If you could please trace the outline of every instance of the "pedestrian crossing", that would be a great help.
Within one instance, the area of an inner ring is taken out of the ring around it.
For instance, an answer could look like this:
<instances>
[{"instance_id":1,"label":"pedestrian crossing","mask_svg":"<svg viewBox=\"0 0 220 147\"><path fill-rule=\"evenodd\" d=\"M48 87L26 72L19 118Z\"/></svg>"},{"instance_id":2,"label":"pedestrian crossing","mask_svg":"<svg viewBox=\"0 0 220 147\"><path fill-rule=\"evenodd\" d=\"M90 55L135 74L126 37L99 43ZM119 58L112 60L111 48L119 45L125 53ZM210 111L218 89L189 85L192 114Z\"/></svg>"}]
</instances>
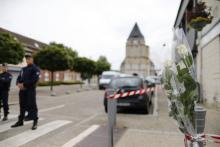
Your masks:
<instances>
[{"instance_id":1,"label":"pedestrian crossing","mask_svg":"<svg viewBox=\"0 0 220 147\"><path fill-rule=\"evenodd\" d=\"M30 127L25 127L27 125L29 125L33 123L33 121L29 121L25 122L24 123L24 127L20 127L18 128L20 129L12 128L11 129L11 125L12 125L17 121L18 115L16 114L9 114L8 119L9 120L4 122L0 121L0 147L16 147L23 146L27 147L31 146L32 147L32 145L28 145L34 143L38 138L43 139L39 137L41 137L49 134L53 132L55 133L53 137L59 136L59 131L57 135L56 129L57 130L61 128L62 128L64 132L66 131L68 132L69 127L75 129L73 128L77 128L81 126L92 119L98 115L96 114L95 114L87 118L75 123L69 120L54 120L42 118L39 119L39 125L37 129L38 130L31 130ZM71 133L67 135L71 135L74 137L69 136L71 140L66 140L61 144L54 144L52 147L72 147L77 145L87 137L91 134L95 132L100 126L98 125L91 125L93 126L88 126L88 128L84 130L85 126L82 128L81 132L75 133L77 134ZM58 106L54 106L47 108L41 109L40 108L39 113L41 113L54 110L63 108L65 106L63 105L56 105ZM45 143L47 144L47 140L46 138ZM44 144L44 147L48 147L46 146ZM51 147L52 146L48 145L49 147ZM71 124L68 126L66 125Z\"/></svg>"},{"instance_id":2,"label":"pedestrian crossing","mask_svg":"<svg viewBox=\"0 0 220 147\"><path fill-rule=\"evenodd\" d=\"M19 127L19 129L17 129L11 128L11 124L12 126L17 120L17 115L13 115L9 116L10 119L6 122L0 122L0 147L16 147L25 146L31 142L43 136L53 132L60 128L64 129L62 131L68 130L69 126L66 126L69 124L74 127L79 127L79 123L83 122L81 121L75 124L68 120L52 120L50 119L48 120L44 118L40 118L39 121L40 122L38 127L37 130L32 130L28 127ZM91 134L95 132L100 126L98 125L93 125L85 129L85 125L82 129L82 131L77 134L70 134L74 136L71 138L70 136L70 140L67 140L61 144L57 145L52 145L52 147L60 147L60 146L65 147L72 147L77 146L77 145ZM24 126L28 125L33 123L33 121L27 121L29 122L24 122ZM3 137L6 133L7 138L1 137L1 134ZM57 132L53 135L59 135L59 132ZM51 147L49 144L48 147ZM26 146L29 147L29 146L30 145Z\"/></svg>"},{"instance_id":3,"label":"pedestrian crossing","mask_svg":"<svg viewBox=\"0 0 220 147\"><path fill-rule=\"evenodd\" d=\"M11 122L4 124L0 125L0 133L7 131L11 129L11 125L12 125L16 122ZM29 122L25 122L25 124L29 124L33 122L31 121L27 121ZM40 118L39 121L45 120L44 119L44 118Z\"/></svg>"},{"instance_id":4,"label":"pedestrian crossing","mask_svg":"<svg viewBox=\"0 0 220 147\"><path fill-rule=\"evenodd\" d=\"M53 121L38 127L38 129L34 131L30 130L28 130L22 133L12 137L6 139L0 142L0 147L18 147L27 143L39 137L48 133L61 127L70 123L71 123L71 121L61 120L55 120L57 121Z\"/></svg>"}]
</instances>

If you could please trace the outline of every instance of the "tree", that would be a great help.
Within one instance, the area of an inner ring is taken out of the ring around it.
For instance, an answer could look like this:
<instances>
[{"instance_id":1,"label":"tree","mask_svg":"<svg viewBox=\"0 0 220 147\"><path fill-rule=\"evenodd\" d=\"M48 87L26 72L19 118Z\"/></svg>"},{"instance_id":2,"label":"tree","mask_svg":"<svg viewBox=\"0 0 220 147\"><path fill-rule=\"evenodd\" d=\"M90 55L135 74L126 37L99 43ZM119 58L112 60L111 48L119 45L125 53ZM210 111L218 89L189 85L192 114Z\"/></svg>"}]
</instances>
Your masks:
<instances>
[{"instance_id":1,"label":"tree","mask_svg":"<svg viewBox=\"0 0 220 147\"><path fill-rule=\"evenodd\" d=\"M73 66L73 68L75 71L80 73L81 75L82 80L84 80L88 79L90 84L90 80L95 73L95 62L92 60L85 57L78 57L76 58L75 58Z\"/></svg>"},{"instance_id":2,"label":"tree","mask_svg":"<svg viewBox=\"0 0 220 147\"><path fill-rule=\"evenodd\" d=\"M100 56L98 60L96 62L96 75L98 75L98 76L102 74L103 71L107 71L111 69L111 65L107 60L105 56Z\"/></svg>"},{"instance_id":3,"label":"tree","mask_svg":"<svg viewBox=\"0 0 220 147\"><path fill-rule=\"evenodd\" d=\"M35 63L42 69L47 70L51 72L51 91L53 91L54 73L56 71L61 71L66 70L70 68L71 59L70 58L71 55L68 53L71 51L67 51L67 50L64 45L60 44L57 44L53 42L54 43L50 43L50 45L44 48L34 55Z\"/></svg>"},{"instance_id":4,"label":"tree","mask_svg":"<svg viewBox=\"0 0 220 147\"><path fill-rule=\"evenodd\" d=\"M69 69L73 70L74 59L77 57L78 57L78 52L73 50L73 49L62 44L61 43L51 42L50 45L53 45L57 47L62 48L66 51L68 55L69 65Z\"/></svg>"},{"instance_id":5,"label":"tree","mask_svg":"<svg viewBox=\"0 0 220 147\"><path fill-rule=\"evenodd\" d=\"M25 54L24 46L14 37L8 33L0 33L0 63L19 64L18 63L22 62Z\"/></svg>"}]
</instances>

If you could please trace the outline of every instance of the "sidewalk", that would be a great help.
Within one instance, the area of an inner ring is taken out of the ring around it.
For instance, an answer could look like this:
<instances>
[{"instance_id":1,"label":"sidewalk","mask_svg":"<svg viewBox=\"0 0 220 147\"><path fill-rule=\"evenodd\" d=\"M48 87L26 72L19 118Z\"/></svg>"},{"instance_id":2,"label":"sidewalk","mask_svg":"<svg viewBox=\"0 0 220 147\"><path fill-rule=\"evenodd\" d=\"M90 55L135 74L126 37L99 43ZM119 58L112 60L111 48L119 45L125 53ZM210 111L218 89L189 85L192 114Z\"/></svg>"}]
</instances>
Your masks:
<instances>
[{"instance_id":1,"label":"sidewalk","mask_svg":"<svg viewBox=\"0 0 220 147\"><path fill-rule=\"evenodd\" d=\"M183 135L179 132L174 120L170 118L169 117L168 115L167 100L162 89L160 89L159 88L157 96L156 94L158 100L157 102L158 106L157 110L158 114L157 116L150 115L144 117L147 117L146 121L144 125L144 128L128 128L127 130L118 142L116 146L117 147L184 147L183 140Z\"/></svg>"},{"instance_id":2,"label":"sidewalk","mask_svg":"<svg viewBox=\"0 0 220 147\"><path fill-rule=\"evenodd\" d=\"M180 133L174 120L168 116L168 111L167 100L163 90L161 89L162 90L158 90L158 116L147 116L145 117L149 117L146 122L146 123L143 129L139 128L140 129L132 128L127 128L127 129L124 134L121 138L117 143L116 147L184 147L184 141L183 143L184 136ZM206 128L205 132L207 133L211 133L220 134L220 112L211 109L207 109ZM206 147L219 147L219 144L207 143ZM118 122L119 124L120 127L120 118ZM138 119L137 122L138 124Z\"/></svg>"},{"instance_id":3,"label":"sidewalk","mask_svg":"<svg viewBox=\"0 0 220 147\"><path fill-rule=\"evenodd\" d=\"M77 84L78 85L64 85L54 86L53 88L53 92L55 92L57 97L73 93L85 91L95 89L97 89L97 86L93 85L83 85L81 89L81 86ZM51 97L51 95L50 86L45 86L41 87L37 87L37 97ZM12 88L9 93L9 104L14 105L12 104L17 104L18 102L18 95L19 91L18 88L14 87L16 88Z\"/></svg>"}]
</instances>

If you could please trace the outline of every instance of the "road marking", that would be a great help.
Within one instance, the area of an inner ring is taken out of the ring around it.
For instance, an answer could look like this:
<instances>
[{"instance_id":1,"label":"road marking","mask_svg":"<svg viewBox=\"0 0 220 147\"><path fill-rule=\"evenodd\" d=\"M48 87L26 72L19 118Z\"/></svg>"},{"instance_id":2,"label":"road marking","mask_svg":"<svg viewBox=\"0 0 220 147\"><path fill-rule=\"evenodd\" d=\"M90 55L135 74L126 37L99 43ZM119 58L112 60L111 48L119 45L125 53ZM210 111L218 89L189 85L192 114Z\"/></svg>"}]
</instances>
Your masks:
<instances>
[{"instance_id":1,"label":"road marking","mask_svg":"<svg viewBox=\"0 0 220 147\"><path fill-rule=\"evenodd\" d=\"M72 139L63 145L62 147L73 147L74 146L84 139L100 127L99 125L95 125L91 126L91 127L84 131L76 137Z\"/></svg>"},{"instance_id":2,"label":"road marking","mask_svg":"<svg viewBox=\"0 0 220 147\"><path fill-rule=\"evenodd\" d=\"M45 112L57 109L63 108L65 105L57 105L59 106L49 107L51 108L40 109L39 112Z\"/></svg>"},{"instance_id":3,"label":"road marking","mask_svg":"<svg viewBox=\"0 0 220 147\"><path fill-rule=\"evenodd\" d=\"M155 88L155 92L154 101L154 105L153 116L158 116L158 88Z\"/></svg>"},{"instance_id":4,"label":"road marking","mask_svg":"<svg viewBox=\"0 0 220 147\"><path fill-rule=\"evenodd\" d=\"M4 132L11 129L11 125L12 125L16 122L11 122L9 123L0 125L0 133ZM29 124L34 122L32 121L27 121L29 122L25 122L24 125ZM42 121L40 120L44 120L44 118L40 118L39 120Z\"/></svg>"},{"instance_id":5,"label":"road marking","mask_svg":"<svg viewBox=\"0 0 220 147\"><path fill-rule=\"evenodd\" d=\"M6 139L0 142L0 146L9 147L18 147L27 143L35 139L52 131L61 127L70 123L71 123L71 121L61 120L57 120L38 127L38 129L33 131L34 130L29 130L17 135Z\"/></svg>"},{"instance_id":6,"label":"road marking","mask_svg":"<svg viewBox=\"0 0 220 147\"><path fill-rule=\"evenodd\" d=\"M79 122L72 127L75 127L80 126L80 125L89 121L93 119L98 115L100 114L98 113L95 114L91 116L86 119L83 120Z\"/></svg>"},{"instance_id":7,"label":"road marking","mask_svg":"<svg viewBox=\"0 0 220 147\"><path fill-rule=\"evenodd\" d=\"M128 129L128 131L138 132L142 133L146 133L154 135L173 135L182 136L182 133L178 131L176 132L164 131L150 130L146 130L132 129Z\"/></svg>"}]
</instances>

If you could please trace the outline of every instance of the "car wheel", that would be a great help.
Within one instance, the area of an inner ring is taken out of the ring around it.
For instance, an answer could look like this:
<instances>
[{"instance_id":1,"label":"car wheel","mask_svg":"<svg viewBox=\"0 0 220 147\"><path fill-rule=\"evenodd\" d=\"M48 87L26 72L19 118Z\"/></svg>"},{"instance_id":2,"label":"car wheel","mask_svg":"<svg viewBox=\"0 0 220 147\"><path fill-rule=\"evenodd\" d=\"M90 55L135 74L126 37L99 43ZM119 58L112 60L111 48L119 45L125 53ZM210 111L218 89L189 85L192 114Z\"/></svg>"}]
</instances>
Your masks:
<instances>
[{"instance_id":1,"label":"car wheel","mask_svg":"<svg viewBox=\"0 0 220 147\"><path fill-rule=\"evenodd\" d=\"M149 103L149 106L152 106L153 102L152 104L152 96L151 99Z\"/></svg>"},{"instance_id":2,"label":"car wheel","mask_svg":"<svg viewBox=\"0 0 220 147\"><path fill-rule=\"evenodd\" d=\"M144 107L144 112L147 114L149 114L150 108L150 102L146 102L145 109Z\"/></svg>"},{"instance_id":3,"label":"car wheel","mask_svg":"<svg viewBox=\"0 0 220 147\"><path fill-rule=\"evenodd\" d=\"M106 105L103 107L105 108L105 112L108 113L108 109Z\"/></svg>"}]
</instances>

